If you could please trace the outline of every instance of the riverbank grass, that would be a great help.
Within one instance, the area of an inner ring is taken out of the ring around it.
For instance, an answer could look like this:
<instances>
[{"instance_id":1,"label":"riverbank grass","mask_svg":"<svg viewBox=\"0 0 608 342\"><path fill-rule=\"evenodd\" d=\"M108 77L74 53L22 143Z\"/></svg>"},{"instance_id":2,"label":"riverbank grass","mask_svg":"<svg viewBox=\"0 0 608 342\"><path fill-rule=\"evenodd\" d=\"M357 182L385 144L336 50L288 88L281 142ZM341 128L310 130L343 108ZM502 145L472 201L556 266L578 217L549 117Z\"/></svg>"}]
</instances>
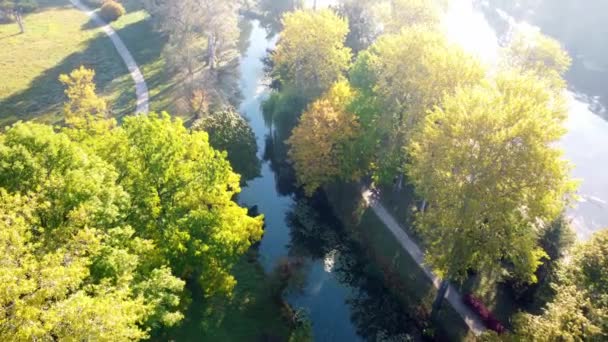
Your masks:
<instances>
[{"instance_id":1,"label":"riverbank grass","mask_svg":"<svg viewBox=\"0 0 608 342\"><path fill-rule=\"evenodd\" d=\"M257 260L257 254L256 250L251 250L236 264L232 272L237 281L232 298L207 302L193 289L193 299L188 310L185 314L185 320L181 325L170 330L161 336L156 336L153 340L195 341L199 340L214 341L287 341L291 333L291 329L285 317L284 307L278 302L269 278Z\"/></svg>"}]
</instances>

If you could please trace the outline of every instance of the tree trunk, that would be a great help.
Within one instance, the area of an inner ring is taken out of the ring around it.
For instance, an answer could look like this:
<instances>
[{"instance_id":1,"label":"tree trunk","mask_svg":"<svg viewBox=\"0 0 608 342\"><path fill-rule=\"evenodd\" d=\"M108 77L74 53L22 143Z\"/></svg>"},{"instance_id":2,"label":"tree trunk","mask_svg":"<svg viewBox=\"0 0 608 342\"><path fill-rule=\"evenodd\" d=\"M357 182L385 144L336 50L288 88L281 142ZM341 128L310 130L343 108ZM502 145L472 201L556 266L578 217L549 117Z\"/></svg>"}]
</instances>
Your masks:
<instances>
[{"instance_id":1,"label":"tree trunk","mask_svg":"<svg viewBox=\"0 0 608 342\"><path fill-rule=\"evenodd\" d=\"M433 319L437 317L438 312L442 305L446 295L449 286L449 282L445 280L444 279L441 283L439 288L437 292L437 295L432 306L432 309L431 316Z\"/></svg>"},{"instance_id":2,"label":"tree trunk","mask_svg":"<svg viewBox=\"0 0 608 342\"><path fill-rule=\"evenodd\" d=\"M23 18L22 14L20 10L16 10L15 13L15 18L18 25L20 29L20 34L21 34L25 33L25 29L24 25Z\"/></svg>"},{"instance_id":3,"label":"tree trunk","mask_svg":"<svg viewBox=\"0 0 608 342\"><path fill-rule=\"evenodd\" d=\"M215 35L211 34L213 35L209 35L208 40L208 66L209 64L211 70L215 69L216 55L216 42Z\"/></svg>"}]
</instances>

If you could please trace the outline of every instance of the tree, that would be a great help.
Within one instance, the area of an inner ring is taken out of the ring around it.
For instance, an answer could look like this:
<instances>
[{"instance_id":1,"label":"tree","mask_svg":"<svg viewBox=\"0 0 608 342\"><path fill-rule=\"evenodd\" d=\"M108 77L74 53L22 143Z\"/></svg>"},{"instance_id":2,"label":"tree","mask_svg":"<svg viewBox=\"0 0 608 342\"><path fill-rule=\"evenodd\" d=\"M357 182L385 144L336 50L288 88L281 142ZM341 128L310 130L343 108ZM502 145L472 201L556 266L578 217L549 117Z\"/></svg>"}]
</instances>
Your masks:
<instances>
[{"instance_id":1,"label":"tree","mask_svg":"<svg viewBox=\"0 0 608 342\"><path fill-rule=\"evenodd\" d=\"M193 124L193 130L198 131L206 131L209 135L209 141L215 150L227 152L227 157L235 172L241 175L244 181L252 180L260 175L261 169L261 163L257 156L257 145L256 138L248 122L237 112L232 108L226 108L223 110L207 114L201 119Z\"/></svg>"},{"instance_id":2,"label":"tree","mask_svg":"<svg viewBox=\"0 0 608 342\"><path fill-rule=\"evenodd\" d=\"M436 28L440 23L442 12L442 5L445 5L445 1L441 0L388 0L380 3L376 12L383 24L385 33L399 33L401 29L413 26L424 26L430 29Z\"/></svg>"},{"instance_id":3,"label":"tree","mask_svg":"<svg viewBox=\"0 0 608 342\"><path fill-rule=\"evenodd\" d=\"M351 55L350 49L345 47L344 43L348 30L348 23L329 10L312 11L308 10L301 10L286 14L283 18L283 29L276 49L272 54L272 61L274 65L274 78L279 78L282 83L294 86L308 97L313 98L324 92L343 75L349 66Z\"/></svg>"},{"instance_id":4,"label":"tree","mask_svg":"<svg viewBox=\"0 0 608 342\"><path fill-rule=\"evenodd\" d=\"M118 175L111 166L63 133L55 133L51 127L30 123L19 123L6 131L0 138L0 248L4 258L0 265L0 340L79 340L90 339L102 341L135 340L146 338L152 325L172 325L183 317L177 310L184 282L172 276L170 270L158 266L155 260L151 242L132 235L132 230L122 225L129 196L116 182ZM154 281L161 275L163 282Z\"/></svg>"},{"instance_id":5,"label":"tree","mask_svg":"<svg viewBox=\"0 0 608 342\"><path fill-rule=\"evenodd\" d=\"M165 0L145 0L144 5L153 18L162 32L168 35L169 39L165 52L169 67L172 72L186 75L185 92L188 99L197 91L203 90L209 95L212 104L216 104L220 107L229 103L233 94L231 84L225 78L226 74L233 74L238 68L238 56L237 44L239 37L238 14L238 0L185 0L181 1Z\"/></svg>"},{"instance_id":6,"label":"tree","mask_svg":"<svg viewBox=\"0 0 608 342\"><path fill-rule=\"evenodd\" d=\"M427 117L413 140L409 150L411 157L408 172L418 194L429 203L416 217L416 226L427 242L426 259L440 277L458 281L465 279L468 270L491 271L502 267L522 282L536 282L535 271L546 254L537 244L539 227L551 222L560 214L569 195L576 185L569 179L569 164L561 158L562 153L553 146L565 133L563 125L566 115L565 107L556 102L542 81L532 75L518 75L514 73L502 73L494 82L471 88L462 88L447 96L440 107L436 107Z\"/></svg>"},{"instance_id":7,"label":"tree","mask_svg":"<svg viewBox=\"0 0 608 342\"><path fill-rule=\"evenodd\" d=\"M427 112L440 103L442 96L451 94L460 86L464 87L478 84L484 77L484 70L480 63L457 46L449 44L442 33L420 26L403 29L399 34L383 35L367 50L359 54L350 74L350 79L360 98L355 100L352 111L358 115L366 133L364 138L375 137L367 142L375 145L367 148L375 153L376 175L381 182L389 182L402 171L405 158L402 150L407 144L413 129L423 122Z\"/></svg>"},{"instance_id":8,"label":"tree","mask_svg":"<svg viewBox=\"0 0 608 342\"><path fill-rule=\"evenodd\" d=\"M96 94L96 86L94 82L95 71L82 66L72 71L69 75L63 74L59 77L59 81L66 86L65 94L69 100L64 105L64 111L65 121L70 127L80 128L95 129L95 123L103 122L107 115L107 105L105 101Z\"/></svg>"},{"instance_id":9,"label":"tree","mask_svg":"<svg viewBox=\"0 0 608 342\"><path fill-rule=\"evenodd\" d=\"M371 0L341 0L339 5L337 11L341 16L347 18L349 26L349 31L346 40L346 46L350 47L355 54L367 48L376 40L380 33L380 21L376 15L377 1Z\"/></svg>"},{"instance_id":10,"label":"tree","mask_svg":"<svg viewBox=\"0 0 608 342\"><path fill-rule=\"evenodd\" d=\"M102 157L114 166L120 176L118 182L129 194L130 202L126 222L135 229L138 237L153 241L163 259L167 261L174 273L185 279L198 279L207 295L229 293L236 282L230 273L232 266L250 246L261 238L263 217L252 218L247 215L247 210L238 206L232 199L240 190L239 183L240 177L232 171L224 153L214 150L210 145L207 133L187 130L180 119L171 119L167 114L146 116L130 117L124 120L122 127L113 130L111 136L100 139L97 148Z\"/></svg>"},{"instance_id":11,"label":"tree","mask_svg":"<svg viewBox=\"0 0 608 342\"><path fill-rule=\"evenodd\" d=\"M309 108L304 112L287 143L290 147L289 156L294 165L299 183L304 186L305 191L309 196L313 194L319 186L337 179L356 179L358 175L347 168L348 163L345 162L345 155L355 137L359 134L358 130L359 126L354 115L346 111L346 107L355 95L346 80L335 84L323 97L311 104Z\"/></svg>"},{"instance_id":12,"label":"tree","mask_svg":"<svg viewBox=\"0 0 608 342\"><path fill-rule=\"evenodd\" d=\"M565 86L563 77L571 65L571 59L566 51L563 50L559 42L535 30L527 30L519 29L514 32L504 52L503 62L506 66L520 70L534 73L540 77L546 78L551 81L549 85L559 93Z\"/></svg>"},{"instance_id":13,"label":"tree","mask_svg":"<svg viewBox=\"0 0 608 342\"><path fill-rule=\"evenodd\" d=\"M573 252L572 259L562 263L562 271L559 279L555 285L557 295L552 302L548 304L541 315L535 315L524 313L517 315L515 322L514 337L531 341L544 341L567 340L571 341L584 340L605 340L608 336L608 260L606 256L608 251L608 231L604 230L594 234L590 241L578 245Z\"/></svg>"},{"instance_id":14,"label":"tree","mask_svg":"<svg viewBox=\"0 0 608 342\"><path fill-rule=\"evenodd\" d=\"M8 17L12 17L17 23L19 27L21 34L25 33L25 25L23 15L33 11L39 6L35 0L0 0L0 13L5 13Z\"/></svg>"}]
</instances>

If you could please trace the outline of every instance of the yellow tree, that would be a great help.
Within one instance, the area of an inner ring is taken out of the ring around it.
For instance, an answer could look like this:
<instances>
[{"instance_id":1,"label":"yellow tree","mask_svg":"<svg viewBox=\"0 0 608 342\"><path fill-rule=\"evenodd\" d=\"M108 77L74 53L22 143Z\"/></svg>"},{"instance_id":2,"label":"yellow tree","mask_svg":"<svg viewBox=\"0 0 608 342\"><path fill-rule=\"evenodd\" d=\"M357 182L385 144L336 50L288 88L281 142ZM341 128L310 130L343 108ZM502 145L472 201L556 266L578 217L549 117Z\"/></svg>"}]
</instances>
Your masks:
<instances>
[{"instance_id":1,"label":"yellow tree","mask_svg":"<svg viewBox=\"0 0 608 342\"><path fill-rule=\"evenodd\" d=\"M65 94L68 99L64 106L65 122L72 127L81 128L91 127L92 123L105 119L107 114L107 106L105 101L96 95L96 86L94 82L95 71L82 66L74 70L69 75L63 74L58 78L66 87Z\"/></svg>"},{"instance_id":2,"label":"yellow tree","mask_svg":"<svg viewBox=\"0 0 608 342\"><path fill-rule=\"evenodd\" d=\"M345 80L335 84L323 97L311 104L309 108L304 112L287 143L290 147L289 156L294 165L298 181L304 188L307 195L312 195L318 187L338 178L357 178L356 173L352 174L343 171L345 164L346 150L358 133L359 126L354 115L347 111L346 107L353 98L353 91Z\"/></svg>"},{"instance_id":3,"label":"yellow tree","mask_svg":"<svg viewBox=\"0 0 608 342\"><path fill-rule=\"evenodd\" d=\"M286 14L283 18L284 29L276 49L272 55L272 60L279 74L274 76L284 83L293 85L310 97L314 97L325 91L342 76L349 66L351 57L351 50L344 45L348 31L348 23L329 10L313 11L300 10L295 12Z\"/></svg>"},{"instance_id":4,"label":"yellow tree","mask_svg":"<svg viewBox=\"0 0 608 342\"><path fill-rule=\"evenodd\" d=\"M459 281L464 279L469 269L485 271L494 270L508 263L508 268L515 277L526 282L536 282L534 272L546 254L537 244L539 226L551 221L562 212L567 196L574 190L575 184L569 180L569 166L555 145L565 132L563 125L566 113L562 104L556 101L544 83L534 76L505 73L498 76L494 82L480 86L460 89L454 94L446 97L442 105L431 112L414 138L410 148L411 158L408 173L419 195L428 201L428 206L416 217L417 228L427 241L426 260L441 277Z\"/></svg>"}]
</instances>

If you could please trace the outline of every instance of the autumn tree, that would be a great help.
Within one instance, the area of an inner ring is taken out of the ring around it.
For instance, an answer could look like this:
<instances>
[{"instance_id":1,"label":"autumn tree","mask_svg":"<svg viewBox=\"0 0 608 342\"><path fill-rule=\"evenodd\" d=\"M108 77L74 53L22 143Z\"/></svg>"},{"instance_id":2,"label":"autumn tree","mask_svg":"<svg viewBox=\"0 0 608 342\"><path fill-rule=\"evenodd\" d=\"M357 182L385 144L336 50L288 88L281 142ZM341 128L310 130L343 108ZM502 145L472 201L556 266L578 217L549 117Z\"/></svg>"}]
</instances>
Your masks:
<instances>
[{"instance_id":1,"label":"autumn tree","mask_svg":"<svg viewBox=\"0 0 608 342\"><path fill-rule=\"evenodd\" d=\"M479 83L483 79L485 72L480 63L457 46L450 44L441 32L421 26L415 26L402 30L399 34L383 35L367 50L359 55L350 73L351 82L358 91L360 98L355 101L357 105L353 110L359 117L367 136L376 136L368 142L376 145L368 148L376 153L377 176L382 181L386 183L402 171L404 160L403 148L407 145L412 130L423 121L427 112L440 103L442 96L451 94L460 86L465 87Z\"/></svg>"},{"instance_id":2,"label":"autumn tree","mask_svg":"<svg viewBox=\"0 0 608 342\"><path fill-rule=\"evenodd\" d=\"M350 103L354 95L352 90L346 81L335 83L326 94L313 103L309 107L303 114L287 143L290 147L289 156L295 168L299 184L303 186L307 195L311 195L322 185L337 179L352 179L357 177L357 173L347 168L346 155L351 143L358 134L358 124L354 115L346 110L346 106Z\"/></svg>"},{"instance_id":3,"label":"autumn tree","mask_svg":"<svg viewBox=\"0 0 608 342\"><path fill-rule=\"evenodd\" d=\"M68 100L64 103L64 113L65 121L70 127L80 128L95 129L96 124L106 119L107 113L107 105L105 101L96 94L96 86L94 82L95 71L82 66L74 70L69 74L63 74L59 77L59 81L66 87L65 94Z\"/></svg>"},{"instance_id":4,"label":"autumn tree","mask_svg":"<svg viewBox=\"0 0 608 342\"><path fill-rule=\"evenodd\" d=\"M515 320L514 336L519 339L524 339L530 341L561 341L604 340L608 338L608 231L604 230L594 234L590 241L579 244L574 250L570 259L563 262L559 280L555 283L556 295L552 302L547 305L541 315L536 315L524 313L518 315Z\"/></svg>"},{"instance_id":5,"label":"autumn tree","mask_svg":"<svg viewBox=\"0 0 608 342\"><path fill-rule=\"evenodd\" d=\"M39 6L35 0L0 0L0 13L4 13L8 18L13 18L18 25L21 33L25 33L25 24L23 16L25 14L33 11Z\"/></svg>"},{"instance_id":6,"label":"autumn tree","mask_svg":"<svg viewBox=\"0 0 608 342\"><path fill-rule=\"evenodd\" d=\"M282 84L294 86L312 99L325 91L342 76L349 66L351 55L350 49L344 46L345 39L348 32L348 23L329 10L312 11L308 10L301 10L286 14L283 18L283 28L276 50L272 53L273 77L280 79Z\"/></svg>"},{"instance_id":7,"label":"autumn tree","mask_svg":"<svg viewBox=\"0 0 608 342\"><path fill-rule=\"evenodd\" d=\"M415 225L427 242L426 260L441 278L459 281L464 280L468 270L490 271L502 267L522 282L536 282L535 271L546 254L538 244L538 233L541 226L552 222L563 210L566 198L574 189L574 184L569 179L569 168L555 144L565 133L563 125L566 115L565 106L554 100L553 95L535 75L518 75L514 73L503 73L493 82L479 86L459 89L453 94L446 97L440 107L436 107L426 118L420 130L414 137L409 150L411 157L407 172L420 197L426 200L427 205L417 216Z\"/></svg>"},{"instance_id":8,"label":"autumn tree","mask_svg":"<svg viewBox=\"0 0 608 342\"><path fill-rule=\"evenodd\" d=\"M261 171L261 163L257 156L257 144L255 135L249 123L237 112L232 108L229 107L222 110L206 114L201 119L194 123L192 129L196 131L206 131L209 135L209 141L212 147L219 151L226 151L228 159L235 172L241 175L243 181L251 180L259 176Z\"/></svg>"}]
</instances>

